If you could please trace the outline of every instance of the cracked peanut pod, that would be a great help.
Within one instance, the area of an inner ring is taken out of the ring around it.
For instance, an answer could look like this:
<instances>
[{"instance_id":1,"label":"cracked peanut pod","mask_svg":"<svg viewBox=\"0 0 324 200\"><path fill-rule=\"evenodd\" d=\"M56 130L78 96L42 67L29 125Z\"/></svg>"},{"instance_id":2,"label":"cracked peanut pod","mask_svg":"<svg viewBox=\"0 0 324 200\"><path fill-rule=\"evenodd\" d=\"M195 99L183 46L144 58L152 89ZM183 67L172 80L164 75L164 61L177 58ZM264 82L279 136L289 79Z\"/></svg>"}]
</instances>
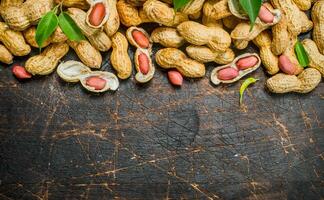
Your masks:
<instances>
[{"instance_id":1,"label":"cracked peanut pod","mask_svg":"<svg viewBox=\"0 0 324 200\"><path fill-rule=\"evenodd\" d=\"M259 17L256 20L256 22L252 30L250 32L250 22L243 22L238 24L231 33L231 37L235 40L239 40L238 43L243 40L244 41L250 41L254 39L256 37L263 31L278 23L280 21L281 17L281 11L277 9L275 10L272 8L270 4L264 3L266 4L263 4L274 17L273 21L270 23L263 22ZM235 46L242 50L242 47L246 47L248 45L237 45Z\"/></svg>"},{"instance_id":2,"label":"cracked peanut pod","mask_svg":"<svg viewBox=\"0 0 324 200\"><path fill-rule=\"evenodd\" d=\"M13 56L6 47L0 44L0 62L7 64L9 64L13 63Z\"/></svg>"},{"instance_id":3,"label":"cracked peanut pod","mask_svg":"<svg viewBox=\"0 0 324 200\"><path fill-rule=\"evenodd\" d=\"M84 35L88 38L91 44L98 50L103 52L108 51L111 47L111 41L109 37L103 31L99 29L95 29L87 25L86 20L86 12L80 9L76 8L68 8L68 13L74 21L79 27Z\"/></svg>"},{"instance_id":4,"label":"cracked peanut pod","mask_svg":"<svg viewBox=\"0 0 324 200\"><path fill-rule=\"evenodd\" d=\"M203 14L213 19L214 20L219 20L232 15L232 14L229 9L228 4L228 0L207 0L204 5L203 8Z\"/></svg>"},{"instance_id":5,"label":"cracked peanut pod","mask_svg":"<svg viewBox=\"0 0 324 200\"><path fill-rule=\"evenodd\" d=\"M280 55L285 51L287 47L287 43L290 39L290 35L288 31L288 25L285 14L284 16L283 14L281 20L277 24L272 27L272 31L273 37L271 48L272 52L276 55Z\"/></svg>"},{"instance_id":6,"label":"cracked peanut pod","mask_svg":"<svg viewBox=\"0 0 324 200\"><path fill-rule=\"evenodd\" d=\"M79 42L75 41L67 41L68 45L74 50L83 64L91 68L99 69L101 67L102 61L102 57L99 51L95 48L86 40L83 40Z\"/></svg>"},{"instance_id":7,"label":"cracked peanut pod","mask_svg":"<svg viewBox=\"0 0 324 200\"><path fill-rule=\"evenodd\" d=\"M316 43L318 48L322 55L323 53L324 55L324 0L318 0L314 5L312 11L312 19L314 23L313 38L314 42Z\"/></svg>"},{"instance_id":8,"label":"cracked peanut pod","mask_svg":"<svg viewBox=\"0 0 324 200\"><path fill-rule=\"evenodd\" d=\"M304 47L308 54L309 60L310 60L309 67L317 69L322 75L323 78L324 76L324 55L320 53L314 41L310 39L306 39L302 41L302 43Z\"/></svg>"},{"instance_id":9,"label":"cracked peanut pod","mask_svg":"<svg viewBox=\"0 0 324 200\"><path fill-rule=\"evenodd\" d=\"M14 30L21 31L25 30L26 29L32 25L37 24L37 23L43 15L50 11L54 5L53 0L28 0L21 4L13 5L1 6L0 13L3 19L10 28Z\"/></svg>"},{"instance_id":10,"label":"cracked peanut pod","mask_svg":"<svg viewBox=\"0 0 324 200\"><path fill-rule=\"evenodd\" d=\"M86 21L87 25L93 28L101 28L107 21L110 14L109 7L112 5L109 5L107 0L87 0L90 5L90 9L87 12Z\"/></svg>"},{"instance_id":11,"label":"cracked peanut pod","mask_svg":"<svg viewBox=\"0 0 324 200\"><path fill-rule=\"evenodd\" d=\"M130 58L128 54L128 42L126 38L122 33L118 32L112 37L112 47L113 49L110 57L113 68L117 71L117 76L121 79L126 79L130 77L132 72L132 64Z\"/></svg>"},{"instance_id":12,"label":"cracked peanut pod","mask_svg":"<svg viewBox=\"0 0 324 200\"><path fill-rule=\"evenodd\" d=\"M15 56L24 56L29 54L31 50L30 46L26 43L22 33L17 31L11 30L4 22L0 22L0 42L2 42L5 47Z\"/></svg>"},{"instance_id":13,"label":"cracked peanut pod","mask_svg":"<svg viewBox=\"0 0 324 200\"><path fill-rule=\"evenodd\" d=\"M58 64L59 60L67 54L69 50L69 46L65 43L53 43L44 50L41 54L34 56L30 57L26 62L25 67L28 72L34 75L47 75L53 72Z\"/></svg>"},{"instance_id":14,"label":"cracked peanut pod","mask_svg":"<svg viewBox=\"0 0 324 200\"><path fill-rule=\"evenodd\" d=\"M72 7L77 8L84 10L88 10L90 6L86 0L55 0L55 3L58 4L62 2L63 2L63 6L68 8Z\"/></svg>"},{"instance_id":15,"label":"cracked peanut pod","mask_svg":"<svg viewBox=\"0 0 324 200\"><path fill-rule=\"evenodd\" d=\"M266 81L266 87L273 93L287 93L291 92L304 93L308 93L315 89L320 82L321 80L321 73L315 69L311 68L306 68L301 74L297 76L293 75L289 75L281 73L277 74Z\"/></svg>"},{"instance_id":16,"label":"cracked peanut pod","mask_svg":"<svg viewBox=\"0 0 324 200\"><path fill-rule=\"evenodd\" d=\"M134 6L128 3L124 0L119 0L117 3L117 10L120 18L120 22L127 27L133 26L137 26L142 23L142 21L139 15L139 13L138 9Z\"/></svg>"},{"instance_id":17,"label":"cracked peanut pod","mask_svg":"<svg viewBox=\"0 0 324 200\"><path fill-rule=\"evenodd\" d=\"M120 26L120 19L117 10L117 4L116 0L106 0L108 1L109 9L109 16L107 21L104 25L104 30L109 37L113 36L118 30Z\"/></svg>"},{"instance_id":18,"label":"cracked peanut pod","mask_svg":"<svg viewBox=\"0 0 324 200\"><path fill-rule=\"evenodd\" d=\"M136 48L147 49L150 53L153 44L152 40L150 38L149 34L142 28L137 27L133 26L133 27L128 28L126 32L126 36L130 44L136 47Z\"/></svg>"},{"instance_id":19,"label":"cracked peanut pod","mask_svg":"<svg viewBox=\"0 0 324 200\"><path fill-rule=\"evenodd\" d=\"M286 17L288 25L288 30L292 35L296 36L300 34L301 33L307 32L313 28L313 23L308 18L306 14L300 10L292 0L270 0L272 4L275 8L280 9Z\"/></svg>"},{"instance_id":20,"label":"cracked peanut pod","mask_svg":"<svg viewBox=\"0 0 324 200\"><path fill-rule=\"evenodd\" d=\"M225 51L230 46L231 42L231 38L229 34L223 29L219 27L209 27L193 21L186 21L188 22L184 22L177 26L177 29L181 36L188 42L195 45L206 45L215 51Z\"/></svg>"},{"instance_id":21,"label":"cracked peanut pod","mask_svg":"<svg viewBox=\"0 0 324 200\"><path fill-rule=\"evenodd\" d=\"M272 75L278 73L279 69L278 62L278 57L272 53L271 48L271 36L269 32L268 31L264 31L258 35L253 41L254 44L258 47L260 51L260 55L262 62L263 65L266 70L267 73Z\"/></svg>"},{"instance_id":22,"label":"cracked peanut pod","mask_svg":"<svg viewBox=\"0 0 324 200\"><path fill-rule=\"evenodd\" d=\"M144 11L147 17L154 22L167 26L176 26L182 22L187 21L188 21L188 17L187 15L180 12L177 12L167 4L157 0L149 0L144 3L143 8Z\"/></svg>"},{"instance_id":23,"label":"cracked peanut pod","mask_svg":"<svg viewBox=\"0 0 324 200\"><path fill-rule=\"evenodd\" d=\"M306 11L310 9L311 8L312 0L293 0L293 2L297 5L300 10Z\"/></svg>"},{"instance_id":24,"label":"cracked peanut pod","mask_svg":"<svg viewBox=\"0 0 324 200\"><path fill-rule=\"evenodd\" d=\"M192 15L195 14L200 13L200 11L202 8L205 1L206 0L191 0L190 2L183 7L180 11L181 12L188 15Z\"/></svg>"},{"instance_id":25,"label":"cracked peanut pod","mask_svg":"<svg viewBox=\"0 0 324 200\"><path fill-rule=\"evenodd\" d=\"M63 33L60 27L58 27L54 32L44 43L42 47L43 48L47 46L52 43L58 43L65 42L67 39L66 35ZM40 48L39 47L35 39L36 31L36 27L34 26L29 28L23 32L26 42L33 47L38 48Z\"/></svg>"},{"instance_id":26,"label":"cracked peanut pod","mask_svg":"<svg viewBox=\"0 0 324 200\"><path fill-rule=\"evenodd\" d=\"M211 50L210 48L203 46L189 45L191 46L186 47L186 51L189 57L201 63L214 62L218 64L226 64L230 63L234 60L235 56L234 52L229 48L224 52L216 52Z\"/></svg>"},{"instance_id":27,"label":"cracked peanut pod","mask_svg":"<svg viewBox=\"0 0 324 200\"><path fill-rule=\"evenodd\" d=\"M165 27L159 27L155 29L154 29L151 35L151 38L154 43L158 43L165 47L169 47L178 48L185 44L185 39L179 34L175 28Z\"/></svg>"},{"instance_id":28,"label":"cracked peanut pod","mask_svg":"<svg viewBox=\"0 0 324 200\"><path fill-rule=\"evenodd\" d=\"M223 83L227 84L236 82L237 81L248 74L249 74L258 69L261 64L261 60L257 53L245 53L235 58L232 62L232 63L221 66L216 68L212 70L211 75L211 82L216 85Z\"/></svg>"},{"instance_id":29,"label":"cracked peanut pod","mask_svg":"<svg viewBox=\"0 0 324 200\"><path fill-rule=\"evenodd\" d=\"M135 79L140 83L145 83L149 81L153 78L155 72L155 68L151 58L150 56L150 52L146 49L142 49L138 48L137 49L134 56L135 63L135 67L137 72L135 76Z\"/></svg>"},{"instance_id":30,"label":"cracked peanut pod","mask_svg":"<svg viewBox=\"0 0 324 200\"><path fill-rule=\"evenodd\" d=\"M156 53L155 58L158 65L163 68L166 69L176 68L183 76L191 78L199 78L204 76L205 74L205 65L187 57L181 50L174 48L163 48L165 49L161 49Z\"/></svg>"},{"instance_id":31,"label":"cracked peanut pod","mask_svg":"<svg viewBox=\"0 0 324 200\"><path fill-rule=\"evenodd\" d=\"M222 19L223 24L226 28L230 29L234 29L238 24L242 22L242 19L238 18L233 15L232 15L230 16L229 16L225 18Z\"/></svg>"}]
</instances>

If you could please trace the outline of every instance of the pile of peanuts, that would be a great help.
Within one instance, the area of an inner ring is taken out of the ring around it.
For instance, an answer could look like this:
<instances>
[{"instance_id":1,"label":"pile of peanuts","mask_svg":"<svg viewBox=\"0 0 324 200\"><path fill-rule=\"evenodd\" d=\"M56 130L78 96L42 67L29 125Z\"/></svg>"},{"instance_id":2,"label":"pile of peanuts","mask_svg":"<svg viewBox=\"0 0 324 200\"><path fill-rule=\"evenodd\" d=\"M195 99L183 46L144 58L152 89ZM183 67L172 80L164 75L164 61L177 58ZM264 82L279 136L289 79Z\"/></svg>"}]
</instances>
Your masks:
<instances>
[{"instance_id":1,"label":"pile of peanuts","mask_svg":"<svg viewBox=\"0 0 324 200\"><path fill-rule=\"evenodd\" d=\"M154 77L155 69L152 59L152 47L154 43L158 43L164 47L155 53L155 61L159 66L167 71L168 78L173 85L181 86L183 82L183 77L192 78L203 78L206 72L205 63L213 62L219 65L212 71L210 79L214 85L233 83L262 66L271 77L265 83L266 88L273 93L285 93L290 92L307 93L313 90L319 84L324 73L324 0L274 0L264 1L252 31L248 17L237 5L239 0L192 0L185 6L176 12L172 6L172 0L1 0L0 9L0 62L11 64L15 56L27 56L31 51L31 47L38 48L35 38L37 24L42 16L51 10L57 3L62 3L65 10L81 30L87 39L79 42L69 40L58 27L49 39L43 45L44 50L38 55L32 56L26 61L25 66L14 66L12 71L17 78L22 79L30 78L34 75L47 75L56 70L63 80L74 82L80 81L89 91L98 92L106 91L108 80L114 80L113 88L118 87L118 79L128 79L132 74L132 62L128 52L129 43L136 48L134 59L136 72L135 79L140 83L146 83ZM298 35L312 31L312 39L306 39L302 42L308 54L310 62L308 68L303 68L299 63L295 54L294 47L298 39ZM107 52L112 48L110 60L118 78L111 73L105 78L106 73L100 73L92 72L89 68L99 70L102 64L102 52ZM67 66L64 62L57 68L61 59L68 53L70 47L75 51L81 62L75 62ZM246 49L251 40L259 49L259 53L247 53L235 56L233 49ZM145 23L156 23L160 25L152 31L151 35L139 26ZM121 24L128 28L124 34L120 26ZM306 14L307 10L311 10L311 19ZM87 75L83 74L84 69Z\"/></svg>"}]
</instances>

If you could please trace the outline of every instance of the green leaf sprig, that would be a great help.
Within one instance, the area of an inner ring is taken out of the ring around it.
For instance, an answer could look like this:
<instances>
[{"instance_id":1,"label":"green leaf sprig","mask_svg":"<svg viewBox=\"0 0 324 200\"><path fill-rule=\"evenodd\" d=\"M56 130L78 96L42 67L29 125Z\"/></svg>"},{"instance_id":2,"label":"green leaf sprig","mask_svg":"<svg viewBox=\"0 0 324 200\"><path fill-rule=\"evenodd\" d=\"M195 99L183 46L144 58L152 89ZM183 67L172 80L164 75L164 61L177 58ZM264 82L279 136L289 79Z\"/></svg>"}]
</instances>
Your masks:
<instances>
[{"instance_id":1,"label":"green leaf sprig","mask_svg":"<svg viewBox=\"0 0 324 200\"><path fill-rule=\"evenodd\" d=\"M240 93L239 91L240 95L240 105L241 105L243 101L243 97L244 93L248 86L258 81L260 79L256 79L252 77L248 78L247 78L242 84L240 88Z\"/></svg>"},{"instance_id":2,"label":"green leaf sprig","mask_svg":"<svg viewBox=\"0 0 324 200\"><path fill-rule=\"evenodd\" d=\"M240 4L244 10L248 15L250 20L251 28L250 26L250 31L252 30L255 24L256 18L257 18L262 4L262 0L239 0Z\"/></svg>"},{"instance_id":3,"label":"green leaf sprig","mask_svg":"<svg viewBox=\"0 0 324 200\"><path fill-rule=\"evenodd\" d=\"M305 49L301 42L299 41L297 41L295 45L295 53L297 57L298 61L301 66L305 68L306 67L308 66L310 61L309 60L308 54Z\"/></svg>"},{"instance_id":4,"label":"green leaf sprig","mask_svg":"<svg viewBox=\"0 0 324 200\"><path fill-rule=\"evenodd\" d=\"M85 39L85 38L80 29L70 16L65 12L62 9L62 3L60 3L50 11L43 16L37 26L35 38L36 42L40 49L40 51L45 41L51 36L58 26L60 27L69 40L74 41L80 41ZM61 15L57 16L58 10L59 7L60 9L60 14Z\"/></svg>"},{"instance_id":5,"label":"green leaf sprig","mask_svg":"<svg viewBox=\"0 0 324 200\"><path fill-rule=\"evenodd\" d=\"M187 5L190 1L191 0L173 0L173 2L174 10L177 11Z\"/></svg>"}]
</instances>

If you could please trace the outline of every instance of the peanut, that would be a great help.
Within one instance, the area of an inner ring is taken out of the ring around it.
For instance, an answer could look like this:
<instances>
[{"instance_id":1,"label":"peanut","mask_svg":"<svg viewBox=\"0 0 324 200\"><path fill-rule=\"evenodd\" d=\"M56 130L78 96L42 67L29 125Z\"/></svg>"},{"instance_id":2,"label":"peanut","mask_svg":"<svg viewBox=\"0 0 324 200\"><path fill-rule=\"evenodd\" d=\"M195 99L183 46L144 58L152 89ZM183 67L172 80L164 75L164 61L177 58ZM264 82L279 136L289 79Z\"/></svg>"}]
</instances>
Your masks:
<instances>
[{"instance_id":1,"label":"peanut","mask_svg":"<svg viewBox=\"0 0 324 200\"><path fill-rule=\"evenodd\" d=\"M124 0L119 0L117 3L117 9L120 19L121 23L127 27L133 26L137 26L142 23L142 20L140 16L139 17L139 12L137 8L134 6L128 3Z\"/></svg>"},{"instance_id":2,"label":"peanut","mask_svg":"<svg viewBox=\"0 0 324 200\"><path fill-rule=\"evenodd\" d=\"M167 74L168 74L168 78L171 84L175 85L176 86L181 86L183 83L183 78L181 74L182 73L177 72L179 71L173 70L169 70Z\"/></svg>"},{"instance_id":3,"label":"peanut","mask_svg":"<svg viewBox=\"0 0 324 200\"><path fill-rule=\"evenodd\" d=\"M275 56L276 55L280 55L285 51L287 47L287 43L290 39L290 34L288 31L288 23L285 15L283 13L281 20L277 24L272 27L273 38L271 46L271 49Z\"/></svg>"},{"instance_id":4,"label":"peanut","mask_svg":"<svg viewBox=\"0 0 324 200\"><path fill-rule=\"evenodd\" d=\"M181 36L188 42L195 45L206 45L215 51L224 51L229 47L231 43L231 39L229 34L223 29L219 27L208 27L193 21L182 22L177 28L177 29Z\"/></svg>"},{"instance_id":5,"label":"peanut","mask_svg":"<svg viewBox=\"0 0 324 200\"><path fill-rule=\"evenodd\" d=\"M203 77L205 74L205 66L202 64L196 61L189 58L180 50L173 48L164 48L166 49L161 49L156 53L155 57L156 61L161 67L165 69L176 68L183 76L191 78L196 78Z\"/></svg>"},{"instance_id":6,"label":"peanut","mask_svg":"<svg viewBox=\"0 0 324 200\"><path fill-rule=\"evenodd\" d=\"M132 64L130 58L128 54L128 43L126 38L122 33L118 32L112 37L112 46L113 50L111 54L111 62L113 67L117 72L117 76L121 79L126 79L131 76L132 70Z\"/></svg>"},{"instance_id":7,"label":"peanut","mask_svg":"<svg viewBox=\"0 0 324 200\"><path fill-rule=\"evenodd\" d=\"M73 41L69 41L67 42L70 47L73 48L76 53L82 62L87 66L91 68L95 68L98 69L101 67L102 61L102 57L99 51L92 46L87 40L83 40L79 42Z\"/></svg>"},{"instance_id":8,"label":"peanut","mask_svg":"<svg viewBox=\"0 0 324 200\"><path fill-rule=\"evenodd\" d=\"M42 47L43 48L47 46L52 43L56 43L65 42L67 39L66 35L63 33L60 27L58 27L55 31L44 43ZM34 26L29 28L23 33L26 40L28 44L36 48L39 48L37 43L35 39L36 33L36 26L35 28Z\"/></svg>"},{"instance_id":9,"label":"peanut","mask_svg":"<svg viewBox=\"0 0 324 200\"><path fill-rule=\"evenodd\" d=\"M209 48L204 46L199 46L191 45L186 48L186 51L188 55L188 56L199 62L204 63L211 62L215 62L218 64L227 64L233 61L235 56L234 52L229 48L224 52L219 52L213 51Z\"/></svg>"},{"instance_id":10,"label":"peanut","mask_svg":"<svg viewBox=\"0 0 324 200\"><path fill-rule=\"evenodd\" d=\"M237 69L230 67L229 67L219 70L217 75L218 79L223 80L231 80L235 78L239 75L239 71Z\"/></svg>"},{"instance_id":11,"label":"peanut","mask_svg":"<svg viewBox=\"0 0 324 200\"><path fill-rule=\"evenodd\" d=\"M308 18L306 14L300 10L292 0L271 0L272 5L276 8L281 10L286 17L287 22L288 26L287 25L288 30L293 36L297 36L301 33L307 32L312 29L313 25L313 24Z\"/></svg>"},{"instance_id":12,"label":"peanut","mask_svg":"<svg viewBox=\"0 0 324 200\"><path fill-rule=\"evenodd\" d=\"M0 44L0 62L7 64L11 64L13 61L13 56L6 47Z\"/></svg>"},{"instance_id":13,"label":"peanut","mask_svg":"<svg viewBox=\"0 0 324 200\"><path fill-rule=\"evenodd\" d=\"M188 18L191 20L197 20L201 17L202 13L203 12L199 11L198 12L191 14L188 15Z\"/></svg>"},{"instance_id":14,"label":"peanut","mask_svg":"<svg viewBox=\"0 0 324 200\"><path fill-rule=\"evenodd\" d=\"M28 72L34 75L47 75L53 72L58 64L59 60L64 56L66 55L69 49L69 46L65 43L53 43L44 50L41 54L34 56L30 57L26 62L25 67Z\"/></svg>"},{"instance_id":15,"label":"peanut","mask_svg":"<svg viewBox=\"0 0 324 200\"><path fill-rule=\"evenodd\" d=\"M268 8L262 5L260 8L260 10L258 16L261 21L265 23L273 23L274 19L275 16L267 9Z\"/></svg>"},{"instance_id":16,"label":"peanut","mask_svg":"<svg viewBox=\"0 0 324 200\"><path fill-rule=\"evenodd\" d=\"M232 15L230 16L229 16L225 18L222 19L222 21L225 27L229 29L234 29L238 24L242 22L242 19L238 18L233 15Z\"/></svg>"},{"instance_id":17,"label":"peanut","mask_svg":"<svg viewBox=\"0 0 324 200\"><path fill-rule=\"evenodd\" d=\"M201 10L204 4L205 0L192 0L188 2L180 11L185 14L190 15L196 14L199 13L200 15L200 10Z\"/></svg>"},{"instance_id":18,"label":"peanut","mask_svg":"<svg viewBox=\"0 0 324 200\"><path fill-rule=\"evenodd\" d=\"M138 48L146 49L150 49L152 47L152 43L148 34L144 29L136 27L130 27L126 32L126 36L129 42L134 46Z\"/></svg>"},{"instance_id":19,"label":"peanut","mask_svg":"<svg viewBox=\"0 0 324 200\"><path fill-rule=\"evenodd\" d=\"M155 68L153 64L151 59L149 50L147 49L143 49L137 48L137 49L134 56L135 61L135 65L137 73L136 72L135 79L140 83L145 83L149 81L153 78L155 72Z\"/></svg>"},{"instance_id":20,"label":"peanut","mask_svg":"<svg viewBox=\"0 0 324 200\"><path fill-rule=\"evenodd\" d=\"M289 75L294 75L296 71L296 67L290 60L286 55L281 55L279 58L279 66L280 70Z\"/></svg>"},{"instance_id":21,"label":"peanut","mask_svg":"<svg viewBox=\"0 0 324 200\"><path fill-rule=\"evenodd\" d=\"M27 72L25 68L21 66L15 65L12 69L12 73L19 79L28 79L32 77L32 75L31 74Z\"/></svg>"},{"instance_id":22,"label":"peanut","mask_svg":"<svg viewBox=\"0 0 324 200\"><path fill-rule=\"evenodd\" d=\"M171 8L168 4L161 2L157 0L149 0L144 3L143 8L144 11L147 17L154 22L167 26L176 26L182 22L188 20L188 16L187 15L180 12L175 12L173 8Z\"/></svg>"},{"instance_id":23,"label":"peanut","mask_svg":"<svg viewBox=\"0 0 324 200\"><path fill-rule=\"evenodd\" d=\"M132 32L132 35L134 39L141 48L148 48L150 44L149 45L149 41L148 39L142 32L138 31L136 31L136 30Z\"/></svg>"},{"instance_id":24,"label":"peanut","mask_svg":"<svg viewBox=\"0 0 324 200\"><path fill-rule=\"evenodd\" d=\"M260 51L260 55L262 62L263 65L266 70L267 73L272 75L277 73L279 70L278 61L279 63L278 58L271 50L271 36L269 32L268 31L264 31L258 35L253 41L254 44L258 47Z\"/></svg>"},{"instance_id":25,"label":"peanut","mask_svg":"<svg viewBox=\"0 0 324 200\"><path fill-rule=\"evenodd\" d=\"M84 10L88 10L89 9L89 5L87 1L85 0L55 0L56 5L57 4L62 3L64 7L68 7L68 8L72 7L77 8Z\"/></svg>"},{"instance_id":26,"label":"peanut","mask_svg":"<svg viewBox=\"0 0 324 200\"><path fill-rule=\"evenodd\" d=\"M285 51L279 58L279 68L284 72L288 74L294 73L293 74L295 75L300 74L303 70L304 68L301 66L300 65L298 60L295 54L294 48L297 41L297 37L293 37L295 38L291 38L288 42L287 40L287 47Z\"/></svg>"},{"instance_id":27,"label":"peanut","mask_svg":"<svg viewBox=\"0 0 324 200\"><path fill-rule=\"evenodd\" d=\"M216 27L223 28L223 25L222 20L215 20L211 17L204 14L203 13L202 20L202 24L209 27Z\"/></svg>"},{"instance_id":28,"label":"peanut","mask_svg":"<svg viewBox=\"0 0 324 200\"><path fill-rule=\"evenodd\" d=\"M106 80L100 77L96 76L92 76L86 79L86 85L91 87L95 89L96 90L102 90L106 85Z\"/></svg>"},{"instance_id":29,"label":"peanut","mask_svg":"<svg viewBox=\"0 0 324 200\"><path fill-rule=\"evenodd\" d=\"M182 46L185 42L184 38L179 34L175 28L165 27L159 27L155 29L154 29L151 35L151 38L153 42L158 43L164 46L165 47L169 47L178 48Z\"/></svg>"},{"instance_id":30,"label":"peanut","mask_svg":"<svg viewBox=\"0 0 324 200\"><path fill-rule=\"evenodd\" d=\"M149 64L148 57L143 53L141 53L138 57L139 68L141 73L145 75L148 73L149 69Z\"/></svg>"},{"instance_id":31,"label":"peanut","mask_svg":"<svg viewBox=\"0 0 324 200\"><path fill-rule=\"evenodd\" d=\"M310 9L311 8L312 0L293 0L293 2L297 5L299 9L305 11Z\"/></svg>"},{"instance_id":32,"label":"peanut","mask_svg":"<svg viewBox=\"0 0 324 200\"><path fill-rule=\"evenodd\" d=\"M0 13L3 19L10 28L14 30L21 31L25 30L26 29L32 25L36 24L42 16L51 10L53 6L54 5L53 0L28 0L23 3L17 4L1 4L0 11Z\"/></svg>"},{"instance_id":33,"label":"peanut","mask_svg":"<svg viewBox=\"0 0 324 200\"><path fill-rule=\"evenodd\" d=\"M310 39L306 39L302 41L302 43L304 47L308 54L309 60L310 60L309 67L314 68L319 71L322 75L323 78L324 76L324 55L320 53L315 43L315 42Z\"/></svg>"},{"instance_id":34,"label":"peanut","mask_svg":"<svg viewBox=\"0 0 324 200\"><path fill-rule=\"evenodd\" d=\"M293 75L289 75L281 73L277 74L266 81L266 86L271 92L276 93L286 93L293 92L302 93L306 93L310 92L315 89L318 84L320 83L321 79L321 74L316 69L312 68L306 68L301 74L297 76Z\"/></svg>"},{"instance_id":35,"label":"peanut","mask_svg":"<svg viewBox=\"0 0 324 200\"><path fill-rule=\"evenodd\" d=\"M107 21L104 25L104 30L109 37L113 36L118 30L120 25L120 19L117 11L117 7L116 4L117 4L116 0L107 0L109 6L108 9L108 16L109 14Z\"/></svg>"},{"instance_id":36,"label":"peanut","mask_svg":"<svg viewBox=\"0 0 324 200\"><path fill-rule=\"evenodd\" d=\"M249 56L244 58L239 59L236 63L237 68L240 70L244 70L252 67L256 65L259 61L259 59L257 57L253 56Z\"/></svg>"},{"instance_id":37,"label":"peanut","mask_svg":"<svg viewBox=\"0 0 324 200\"><path fill-rule=\"evenodd\" d=\"M27 44L26 43L22 33L10 29L4 22L0 22L0 43L1 41L4 45L13 55L18 56L24 56L29 54L31 50L30 46Z\"/></svg>"},{"instance_id":38,"label":"peanut","mask_svg":"<svg viewBox=\"0 0 324 200\"><path fill-rule=\"evenodd\" d=\"M88 18L89 25L92 25L94 27L98 27L102 24L103 24L105 18L107 14L106 11L106 6L101 2L97 3L90 9L90 12Z\"/></svg>"},{"instance_id":39,"label":"peanut","mask_svg":"<svg viewBox=\"0 0 324 200\"><path fill-rule=\"evenodd\" d=\"M314 23L313 38L313 39L317 46L321 54L324 54L324 14L323 16L324 10L324 0L318 0L314 5L312 9L312 19Z\"/></svg>"},{"instance_id":40,"label":"peanut","mask_svg":"<svg viewBox=\"0 0 324 200\"><path fill-rule=\"evenodd\" d=\"M135 7L139 7L143 6L143 4L148 0L126 0L127 2L128 3L133 6Z\"/></svg>"},{"instance_id":41,"label":"peanut","mask_svg":"<svg viewBox=\"0 0 324 200\"><path fill-rule=\"evenodd\" d=\"M207 0L204 5L203 8L203 14L213 19L214 20L219 20L232 15L232 14L229 9L228 4L228 0Z\"/></svg>"}]
</instances>

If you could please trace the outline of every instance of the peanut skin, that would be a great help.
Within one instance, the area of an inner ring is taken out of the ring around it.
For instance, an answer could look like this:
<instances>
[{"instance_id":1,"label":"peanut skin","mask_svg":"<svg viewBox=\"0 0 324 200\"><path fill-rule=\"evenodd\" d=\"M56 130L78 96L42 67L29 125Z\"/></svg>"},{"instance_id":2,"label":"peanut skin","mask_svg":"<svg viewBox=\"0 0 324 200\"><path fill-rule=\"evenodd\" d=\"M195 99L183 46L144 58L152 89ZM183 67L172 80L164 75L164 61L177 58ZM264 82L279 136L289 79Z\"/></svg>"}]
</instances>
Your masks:
<instances>
[{"instance_id":1,"label":"peanut skin","mask_svg":"<svg viewBox=\"0 0 324 200\"><path fill-rule=\"evenodd\" d=\"M158 51L155 56L156 61L158 65L165 69L167 69L176 68L183 76L191 78L199 78L204 76L205 74L205 66L202 64L198 62L187 57L182 51L175 48L166 48Z\"/></svg>"},{"instance_id":2,"label":"peanut skin","mask_svg":"<svg viewBox=\"0 0 324 200\"><path fill-rule=\"evenodd\" d=\"M0 62L7 64L11 64L13 61L13 56L6 47L0 44Z\"/></svg>"},{"instance_id":3,"label":"peanut skin","mask_svg":"<svg viewBox=\"0 0 324 200\"><path fill-rule=\"evenodd\" d=\"M128 54L128 43L126 38L122 33L118 32L112 37L112 48L113 48L110 59L113 67L117 72L117 76L121 79L125 79L129 78L132 72L132 64L130 58Z\"/></svg>"},{"instance_id":4,"label":"peanut skin","mask_svg":"<svg viewBox=\"0 0 324 200\"><path fill-rule=\"evenodd\" d=\"M102 3L97 3L91 8L90 13L88 17L89 23L90 24L95 27L99 27L103 22L104 19L107 14L106 12L106 8L104 4Z\"/></svg>"},{"instance_id":5,"label":"peanut skin","mask_svg":"<svg viewBox=\"0 0 324 200\"><path fill-rule=\"evenodd\" d=\"M34 56L30 57L26 62L25 67L28 72L34 75L47 75L53 72L58 64L59 60L66 55L69 49L69 46L65 43L53 43L44 50L41 54Z\"/></svg>"},{"instance_id":6,"label":"peanut skin","mask_svg":"<svg viewBox=\"0 0 324 200\"><path fill-rule=\"evenodd\" d=\"M168 78L171 84L177 86L181 86L183 83L183 79L182 74L175 70L172 70L168 71Z\"/></svg>"},{"instance_id":7,"label":"peanut skin","mask_svg":"<svg viewBox=\"0 0 324 200\"><path fill-rule=\"evenodd\" d=\"M322 75L323 78L324 76L324 55L320 53L315 43L315 42L310 39L306 39L302 41L302 43L304 47L308 54L309 60L310 60L309 67L314 68L319 71Z\"/></svg>"},{"instance_id":8,"label":"peanut skin","mask_svg":"<svg viewBox=\"0 0 324 200\"><path fill-rule=\"evenodd\" d=\"M19 79L28 79L32 77L32 75L27 72L24 67L16 65L16 67L15 65L12 69L12 73Z\"/></svg>"},{"instance_id":9,"label":"peanut skin","mask_svg":"<svg viewBox=\"0 0 324 200\"><path fill-rule=\"evenodd\" d=\"M321 54L324 54L324 14L323 16L324 10L324 0L318 0L314 5L312 9L312 19L314 23L313 38Z\"/></svg>"},{"instance_id":10,"label":"peanut skin","mask_svg":"<svg viewBox=\"0 0 324 200\"><path fill-rule=\"evenodd\" d=\"M150 81L153 77L155 72L155 68L153 64L152 60L150 56L150 51L147 49L143 49L137 48L137 49L134 56L135 66L137 72L135 76L136 81L140 83L145 83Z\"/></svg>"}]
</instances>

